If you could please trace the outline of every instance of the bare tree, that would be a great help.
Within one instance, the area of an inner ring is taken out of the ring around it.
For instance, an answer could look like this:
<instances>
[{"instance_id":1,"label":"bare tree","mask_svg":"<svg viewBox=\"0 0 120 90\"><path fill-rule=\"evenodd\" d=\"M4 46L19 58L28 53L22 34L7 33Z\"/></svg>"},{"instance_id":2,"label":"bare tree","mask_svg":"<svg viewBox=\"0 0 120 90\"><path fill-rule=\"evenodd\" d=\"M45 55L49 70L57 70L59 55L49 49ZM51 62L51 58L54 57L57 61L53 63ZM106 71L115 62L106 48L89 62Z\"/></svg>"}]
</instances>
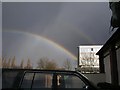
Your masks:
<instances>
[{"instance_id":1,"label":"bare tree","mask_svg":"<svg viewBox=\"0 0 120 90\"><path fill-rule=\"evenodd\" d=\"M45 69L46 67L47 62L48 64L48 58L44 57L42 59L41 57L37 64L38 65L37 68L41 69Z\"/></svg>"},{"instance_id":2,"label":"bare tree","mask_svg":"<svg viewBox=\"0 0 120 90\"><path fill-rule=\"evenodd\" d=\"M32 67L30 59L28 59L26 67L23 68L28 69L32 69L34 67Z\"/></svg>"},{"instance_id":3,"label":"bare tree","mask_svg":"<svg viewBox=\"0 0 120 90\"><path fill-rule=\"evenodd\" d=\"M54 70L58 68L57 65L54 60L50 60L50 62L49 60L47 64L46 62L46 69L53 70Z\"/></svg>"},{"instance_id":4,"label":"bare tree","mask_svg":"<svg viewBox=\"0 0 120 90\"><path fill-rule=\"evenodd\" d=\"M9 58L7 64L7 68L11 68L11 58Z\"/></svg>"},{"instance_id":5,"label":"bare tree","mask_svg":"<svg viewBox=\"0 0 120 90\"><path fill-rule=\"evenodd\" d=\"M54 70L58 68L57 65L54 60L49 60L48 58L44 57L42 58L40 58L40 59L37 64L38 64L37 68L41 69Z\"/></svg>"},{"instance_id":6,"label":"bare tree","mask_svg":"<svg viewBox=\"0 0 120 90\"><path fill-rule=\"evenodd\" d=\"M22 60L20 64L20 68L23 69L24 67L24 60Z\"/></svg>"},{"instance_id":7,"label":"bare tree","mask_svg":"<svg viewBox=\"0 0 120 90\"><path fill-rule=\"evenodd\" d=\"M11 63L11 68L16 68L16 60L15 56L14 56Z\"/></svg>"},{"instance_id":8,"label":"bare tree","mask_svg":"<svg viewBox=\"0 0 120 90\"><path fill-rule=\"evenodd\" d=\"M63 68L66 70L72 70L72 65L69 59L66 59L63 63Z\"/></svg>"},{"instance_id":9,"label":"bare tree","mask_svg":"<svg viewBox=\"0 0 120 90\"><path fill-rule=\"evenodd\" d=\"M7 64L6 62L6 58L4 57L2 57L2 68L6 68Z\"/></svg>"}]
</instances>

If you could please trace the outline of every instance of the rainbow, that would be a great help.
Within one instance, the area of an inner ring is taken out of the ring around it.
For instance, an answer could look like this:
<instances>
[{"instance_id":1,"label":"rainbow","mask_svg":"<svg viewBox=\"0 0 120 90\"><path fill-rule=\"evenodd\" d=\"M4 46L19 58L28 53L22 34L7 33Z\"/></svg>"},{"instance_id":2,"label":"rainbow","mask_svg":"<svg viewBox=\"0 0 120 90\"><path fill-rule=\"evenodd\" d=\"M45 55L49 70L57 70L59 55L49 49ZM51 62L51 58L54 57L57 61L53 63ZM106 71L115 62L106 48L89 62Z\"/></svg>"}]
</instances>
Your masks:
<instances>
[{"instance_id":1,"label":"rainbow","mask_svg":"<svg viewBox=\"0 0 120 90\"><path fill-rule=\"evenodd\" d=\"M27 32L20 31L12 30L7 31L9 30L5 30L1 32L6 32L11 33L9 32L14 33L22 34L29 35L38 39L41 39L49 43L55 47L56 47L60 50L61 50L72 57L74 60L77 60L77 57L74 55L68 50L62 46L53 41L48 38L35 34Z\"/></svg>"}]
</instances>

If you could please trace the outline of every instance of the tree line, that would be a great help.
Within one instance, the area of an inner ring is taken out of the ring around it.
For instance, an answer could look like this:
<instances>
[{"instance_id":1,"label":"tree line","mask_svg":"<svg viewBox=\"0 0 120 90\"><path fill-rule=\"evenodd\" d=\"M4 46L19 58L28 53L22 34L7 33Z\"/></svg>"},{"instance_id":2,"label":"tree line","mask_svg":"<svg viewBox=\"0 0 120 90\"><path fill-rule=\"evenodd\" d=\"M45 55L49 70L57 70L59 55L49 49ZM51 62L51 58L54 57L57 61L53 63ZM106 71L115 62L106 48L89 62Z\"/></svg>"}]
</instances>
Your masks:
<instances>
[{"instance_id":1,"label":"tree line","mask_svg":"<svg viewBox=\"0 0 120 90\"><path fill-rule=\"evenodd\" d=\"M31 59L30 61L29 57L25 66L24 63L25 65L24 60L21 60L20 64L18 66L16 63L16 57L15 56L11 58L6 59L8 58L2 57L2 61L1 64L2 68L14 68L27 69L32 69L33 68L31 63Z\"/></svg>"},{"instance_id":2,"label":"tree line","mask_svg":"<svg viewBox=\"0 0 120 90\"><path fill-rule=\"evenodd\" d=\"M66 59L63 63L62 67L59 67L55 60L51 60L46 57L43 57L39 59L37 63L36 61L37 65L37 67L34 67L35 69L39 69L54 70L62 69L65 70L72 70L72 65L70 60L68 59ZM26 64L25 63L24 59L23 61L22 59L18 66L16 63L17 61L15 56L11 58L6 59L8 58L2 57L0 60L0 66L3 68L12 68L27 69L33 69L33 66L31 63L31 61L28 57Z\"/></svg>"}]
</instances>

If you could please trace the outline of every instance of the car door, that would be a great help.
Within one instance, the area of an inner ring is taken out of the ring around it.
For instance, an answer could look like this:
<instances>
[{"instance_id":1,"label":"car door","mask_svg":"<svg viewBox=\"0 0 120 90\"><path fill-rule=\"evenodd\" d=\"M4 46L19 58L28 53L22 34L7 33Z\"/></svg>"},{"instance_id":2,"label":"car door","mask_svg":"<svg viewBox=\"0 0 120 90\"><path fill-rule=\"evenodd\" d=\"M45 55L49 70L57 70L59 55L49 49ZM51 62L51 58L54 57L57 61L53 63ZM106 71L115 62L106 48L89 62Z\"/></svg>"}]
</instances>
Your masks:
<instances>
[{"instance_id":1,"label":"car door","mask_svg":"<svg viewBox=\"0 0 120 90\"><path fill-rule=\"evenodd\" d=\"M53 82L52 84L53 78L53 74L48 72L26 72L22 81L19 89L22 90L52 90L52 88L53 84L52 86Z\"/></svg>"},{"instance_id":2,"label":"car door","mask_svg":"<svg viewBox=\"0 0 120 90\"><path fill-rule=\"evenodd\" d=\"M27 72L25 73L22 81L21 82L19 89L22 90L92 90L94 89L89 89L88 87L88 83L87 85L84 80L77 75L73 73L65 72L59 72L55 71L57 72L53 71L55 72L49 71L40 71L38 72Z\"/></svg>"},{"instance_id":3,"label":"car door","mask_svg":"<svg viewBox=\"0 0 120 90\"><path fill-rule=\"evenodd\" d=\"M57 90L88 90L87 87L88 86L81 78L74 74L68 73L58 73L56 74L57 76Z\"/></svg>"}]
</instances>

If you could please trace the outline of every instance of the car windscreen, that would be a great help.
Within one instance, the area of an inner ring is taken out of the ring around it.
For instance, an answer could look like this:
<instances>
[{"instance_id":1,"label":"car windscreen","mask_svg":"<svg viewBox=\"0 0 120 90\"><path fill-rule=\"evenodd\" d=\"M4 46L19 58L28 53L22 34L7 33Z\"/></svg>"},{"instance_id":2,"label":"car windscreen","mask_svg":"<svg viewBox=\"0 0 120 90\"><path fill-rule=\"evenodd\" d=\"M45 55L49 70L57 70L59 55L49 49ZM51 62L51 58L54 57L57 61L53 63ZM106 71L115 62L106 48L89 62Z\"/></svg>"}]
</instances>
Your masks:
<instances>
[{"instance_id":1,"label":"car windscreen","mask_svg":"<svg viewBox=\"0 0 120 90\"><path fill-rule=\"evenodd\" d=\"M17 87L20 81L19 80L21 79L22 73L19 71L9 70L11 71L6 70L5 72L5 69L2 73L2 88L13 88Z\"/></svg>"}]
</instances>

